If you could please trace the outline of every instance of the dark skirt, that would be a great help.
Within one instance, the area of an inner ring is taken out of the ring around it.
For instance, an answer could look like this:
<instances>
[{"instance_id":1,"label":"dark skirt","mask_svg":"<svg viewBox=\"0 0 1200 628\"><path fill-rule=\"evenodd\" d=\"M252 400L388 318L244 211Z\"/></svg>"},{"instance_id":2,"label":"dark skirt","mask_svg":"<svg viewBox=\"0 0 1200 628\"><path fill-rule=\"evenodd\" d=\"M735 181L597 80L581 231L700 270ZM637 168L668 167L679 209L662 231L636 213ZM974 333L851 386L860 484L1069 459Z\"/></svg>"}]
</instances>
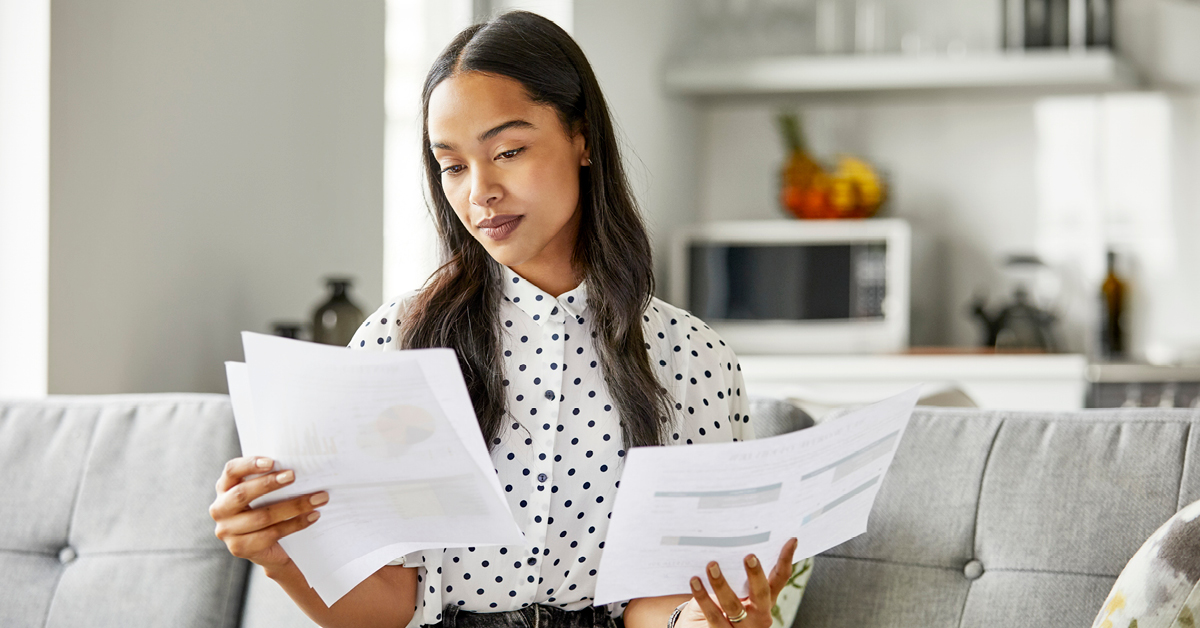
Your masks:
<instances>
[{"instance_id":1,"label":"dark skirt","mask_svg":"<svg viewBox=\"0 0 1200 628\"><path fill-rule=\"evenodd\" d=\"M443 612L443 619L429 628L624 628L623 620L610 617L605 607L586 607L580 610L568 611L557 608L535 604L525 608L503 612L477 612L463 611L456 605L448 605Z\"/></svg>"}]
</instances>

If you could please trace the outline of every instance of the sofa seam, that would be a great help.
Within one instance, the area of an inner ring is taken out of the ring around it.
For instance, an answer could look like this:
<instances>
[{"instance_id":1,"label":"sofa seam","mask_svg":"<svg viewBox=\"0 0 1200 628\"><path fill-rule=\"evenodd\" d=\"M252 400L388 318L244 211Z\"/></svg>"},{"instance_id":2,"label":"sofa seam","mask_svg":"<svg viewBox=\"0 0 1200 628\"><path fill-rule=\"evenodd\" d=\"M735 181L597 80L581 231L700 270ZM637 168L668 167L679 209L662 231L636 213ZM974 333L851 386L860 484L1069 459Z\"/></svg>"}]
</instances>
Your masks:
<instances>
[{"instance_id":1,"label":"sofa seam","mask_svg":"<svg viewBox=\"0 0 1200 628\"><path fill-rule=\"evenodd\" d=\"M982 492L986 478L987 473L990 466L990 462L999 434L1006 422L1005 418L1000 420L992 436L981 470L979 484L976 496L976 503L972 529L971 552L972 558L977 558L979 551L977 546L978 538L979 518L982 501Z\"/></svg>"},{"instance_id":2,"label":"sofa seam","mask_svg":"<svg viewBox=\"0 0 1200 628\"><path fill-rule=\"evenodd\" d=\"M1006 422L1005 418L1000 418L992 437L981 470L979 485L976 496L976 505L972 528L972 537L970 550L972 559L977 559L979 553L977 545L978 539L979 518L982 501L982 492L992 456L999 434ZM959 628L963 628L966 606L969 599L970 592L973 581L968 581L968 587L961 606L958 624Z\"/></svg>"},{"instance_id":3,"label":"sofa seam","mask_svg":"<svg viewBox=\"0 0 1200 628\"><path fill-rule=\"evenodd\" d=\"M162 554L175 555L191 555L212 553L217 554L224 554L226 550L211 548L200 548L196 549L148 549L93 551L75 551L78 557L128 555L158 555ZM26 550L10 548L0 548L0 553L18 554L53 557L57 556L57 552L51 551Z\"/></svg>"},{"instance_id":4,"label":"sofa seam","mask_svg":"<svg viewBox=\"0 0 1200 628\"><path fill-rule=\"evenodd\" d=\"M1183 486L1188 468L1192 432L1195 423L1193 422L1188 424L1188 428L1184 443L1183 454L1177 493L1176 507L1175 511L1177 512L1182 509L1184 505L1182 501Z\"/></svg>"},{"instance_id":5,"label":"sofa seam","mask_svg":"<svg viewBox=\"0 0 1200 628\"><path fill-rule=\"evenodd\" d=\"M22 407L51 407L56 409L86 407L108 407L129 408L137 406L188 403L203 403L213 401L220 402L228 400L229 395L224 393L118 393L114 394L52 394L40 399L17 398L4 400L5 408Z\"/></svg>"},{"instance_id":6,"label":"sofa seam","mask_svg":"<svg viewBox=\"0 0 1200 628\"><path fill-rule=\"evenodd\" d=\"M814 558L814 563L816 558L828 558L866 562L886 564L908 567L912 567L928 569L944 570L954 572L960 572L959 568L943 565L934 565L911 562L896 561L885 559L844 555L828 554L823 553Z\"/></svg>"},{"instance_id":7,"label":"sofa seam","mask_svg":"<svg viewBox=\"0 0 1200 628\"><path fill-rule=\"evenodd\" d=\"M241 614L244 609L244 600L246 589L248 585L248 574L243 573L241 595L237 595L236 606L234 606L233 593L233 582L237 574L238 569L243 567L241 563L244 559L239 559L230 555L229 566L226 571L225 588L225 593L222 597L223 601L223 606L221 614L223 625L236 628L241 622Z\"/></svg>"},{"instance_id":8,"label":"sofa seam","mask_svg":"<svg viewBox=\"0 0 1200 628\"><path fill-rule=\"evenodd\" d=\"M1118 576L1114 574L1102 574L1087 572L1080 572L1076 571L1031 569L1025 568L994 568L989 571L1016 573L1025 573L1055 575L1065 575L1091 577L1096 578L1114 579ZM985 572L990 569L985 569Z\"/></svg>"},{"instance_id":9,"label":"sofa seam","mask_svg":"<svg viewBox=\"0 0 1200 628\"><path fill-rule=\"evenodd\" d=\"M243 568L242 590L236 601L231 600L234 582L238 569L243 567L242 563L248 561L229 555L228 548L213 549L200 551L209 552L222 556L227 562L226 575L223 589L222 606L219 616L222 625L232 628L237 628L241 622L241 614L244 608L244 597L248 579ZM179 399L172 404L172 416L176 414L181 403L195 402L203 405L209 403L207 399L201 400ZM168 550L160 553L179 553Z\"/></svg>"},{"instance_id":10,"label":"sofa seam","mask_svg":"<svg viewBox=\"0 0 1200 628\"><path fill-rule=\"evenodd\" d=\"M92 432L89 438L83 463L81 469L79 483L72 502L70 513L67 519L67 528L65 532L65 539L68 546L70 546L72 532L79 502L81 498L87 472L94 453L99 430L99 425L103 411L102 407L97 409L94 419ZM58 570L53 589L43 622L43 628L49 625L49 620L62 578L63 570ZM60 406L61 417L66 417L66 409Z\"/></svg>"},{"instance_id":11,"label":"sofa seam","mask_svg":"<svg viewBox=\"0 0 1200 628\"><path fill-rule=\"evenodd\" d=\"M874 558L837 555L820 554L819 557L825 558L887 564L891 565L948 571L954 573L962 573L962 569L943 565L931 565ZM992 572L1003 573L1024 573L1079 576L1112 579L1117 575L1075 571L1038 569L1011 567L997 567L995 568L985 568L984 573Z\"/></svg>"}]
</instances>

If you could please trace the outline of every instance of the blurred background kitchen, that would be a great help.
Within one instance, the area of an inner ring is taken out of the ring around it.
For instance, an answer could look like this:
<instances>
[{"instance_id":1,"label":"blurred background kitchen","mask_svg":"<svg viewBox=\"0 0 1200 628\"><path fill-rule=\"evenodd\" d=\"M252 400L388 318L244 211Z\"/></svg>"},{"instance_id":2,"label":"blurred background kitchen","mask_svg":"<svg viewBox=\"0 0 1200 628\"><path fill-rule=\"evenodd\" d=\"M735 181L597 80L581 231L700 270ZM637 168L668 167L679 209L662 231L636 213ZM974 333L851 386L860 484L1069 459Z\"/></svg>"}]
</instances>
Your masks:
<instances>
[{"instance_id":1,"label":"blurred background kitchen","mask_svg":"<svg viewBox=\"0 0 1200 628\"><path fill-rule=\"evenodd\" d=\"M1200 379L1200 0L592 0L0 0L0 395L189 391L225 392L223 361L241 359L239 331L250 330L334 342L346 321L423 282L435 265L435 238L425 209L419 158L419 90L432 57L464 26L511 7L534 10L556 21L580 42L605 90L655 245L660 295L729 330L754 392L784 395L813 409L855 402L914 381L953 404L1054 409L1090 405L1199 405ZM801 279L779 281L738 255L758 246L776 246L781 259L807 259L820 246L883 252L876 262L824 264ZM742 299L793 304L736 314L712 300L740 276ZM802 292L820 276L839 278L845 304ZM874 325L888 334L878 342L860 342ZM796 345L764 342L791 333ZM879 307L860 307L868 292Z\"/></svg>"}]
</instances>

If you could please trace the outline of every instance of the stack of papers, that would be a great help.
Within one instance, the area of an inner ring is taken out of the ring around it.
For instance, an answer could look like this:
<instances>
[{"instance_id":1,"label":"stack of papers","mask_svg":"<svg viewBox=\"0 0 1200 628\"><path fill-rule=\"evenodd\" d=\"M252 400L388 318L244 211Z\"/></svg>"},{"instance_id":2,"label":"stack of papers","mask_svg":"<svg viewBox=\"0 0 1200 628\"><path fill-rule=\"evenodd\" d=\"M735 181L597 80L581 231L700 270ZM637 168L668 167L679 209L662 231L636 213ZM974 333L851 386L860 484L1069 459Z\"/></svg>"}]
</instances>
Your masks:
<instances>
[{"instance_id":1,"label":"stack of papers","mask_svg":"<svg viewBox=\"0 0 1200 628\"><path fill-rule=\"evenodd\" d=\"M511 513L484 442L455 354L450 348L384 352L364 352L243 331L244 363L226 362L230 394L243 456L269 456L276 461L275 470L295 469L295 482L251 502L253 508L325 489L331 497L318 521L279 542L328 607L388 562L411 552L433 548L497 545L523 545L524 538Z\"/></svg>"},{"instance_id":2,"label":"stack of papers","mask_svg":"<svg viewBox=\"0 0 1200 628\"><path fill-rule=\"evenodd\" d=\"M368 353L243 331L245 363L227 362L228 383L243 455L272 457L278 470L295 469L294 483L251 502L252 508L323 490L331 495L318 522L279 541L310 584L329 606L394 558L425 549L496 545L524 545L524 536L513 517L485 443L454 352L445 348ZM822 552L865 531L870 510L918 398L920 386L899 395L806 430L744 442L665 447L637 447L628 451L599 567L594 605L642 597L687 593L690 576L703 574L708 560L718 560L731 587L747 594L742 558L753 551L769 571L786 540L798 537L797 560Z\"/></svg>"}]
</instances>

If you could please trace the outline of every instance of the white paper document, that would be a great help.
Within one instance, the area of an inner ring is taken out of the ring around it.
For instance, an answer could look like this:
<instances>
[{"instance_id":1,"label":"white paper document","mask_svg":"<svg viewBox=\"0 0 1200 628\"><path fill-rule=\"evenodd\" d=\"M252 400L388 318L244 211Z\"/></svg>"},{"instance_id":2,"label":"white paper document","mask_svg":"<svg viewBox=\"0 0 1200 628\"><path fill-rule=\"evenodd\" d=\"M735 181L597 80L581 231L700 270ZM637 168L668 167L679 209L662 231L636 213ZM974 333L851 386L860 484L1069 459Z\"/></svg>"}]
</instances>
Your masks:
<instances>
[{"instance_id":1,"label":"white paper document","mask_svg":"<svg viewBox=\"0 0 1200 628\"><path fill-rule=\"evenodd\" d=\"M871 507L917 402L920 386L901 394L808 429L745 442L663 447L636 447L628 452L600 563L594 605L599 605L633 598L688 593L691 576L704 577L707 562L717 560L730 586L743 597L748 594L743 558L754 552L768 574L788 538L797 537L796 561L812 556L865 532Z\"/></svg>"},{"instance_id":2,"label":"white paper document","mask_svg":"<svg viewBox=\"0 0 1200 628\"><path fill-rule=\"evenodd\" d=\"M316 523L279 541L324 602L329 606L387 563L407 553L431 548L524 544L523 535L512 516L481 433L455 354L450 348L382 352L358 351L243 331L244 363L226 363L230 394L243 455L262 455L276 459L276 469L295 469L294 483L251 502L253 508L312 492L327 490L330 498Z\"/></svg>"}]
</instances>

